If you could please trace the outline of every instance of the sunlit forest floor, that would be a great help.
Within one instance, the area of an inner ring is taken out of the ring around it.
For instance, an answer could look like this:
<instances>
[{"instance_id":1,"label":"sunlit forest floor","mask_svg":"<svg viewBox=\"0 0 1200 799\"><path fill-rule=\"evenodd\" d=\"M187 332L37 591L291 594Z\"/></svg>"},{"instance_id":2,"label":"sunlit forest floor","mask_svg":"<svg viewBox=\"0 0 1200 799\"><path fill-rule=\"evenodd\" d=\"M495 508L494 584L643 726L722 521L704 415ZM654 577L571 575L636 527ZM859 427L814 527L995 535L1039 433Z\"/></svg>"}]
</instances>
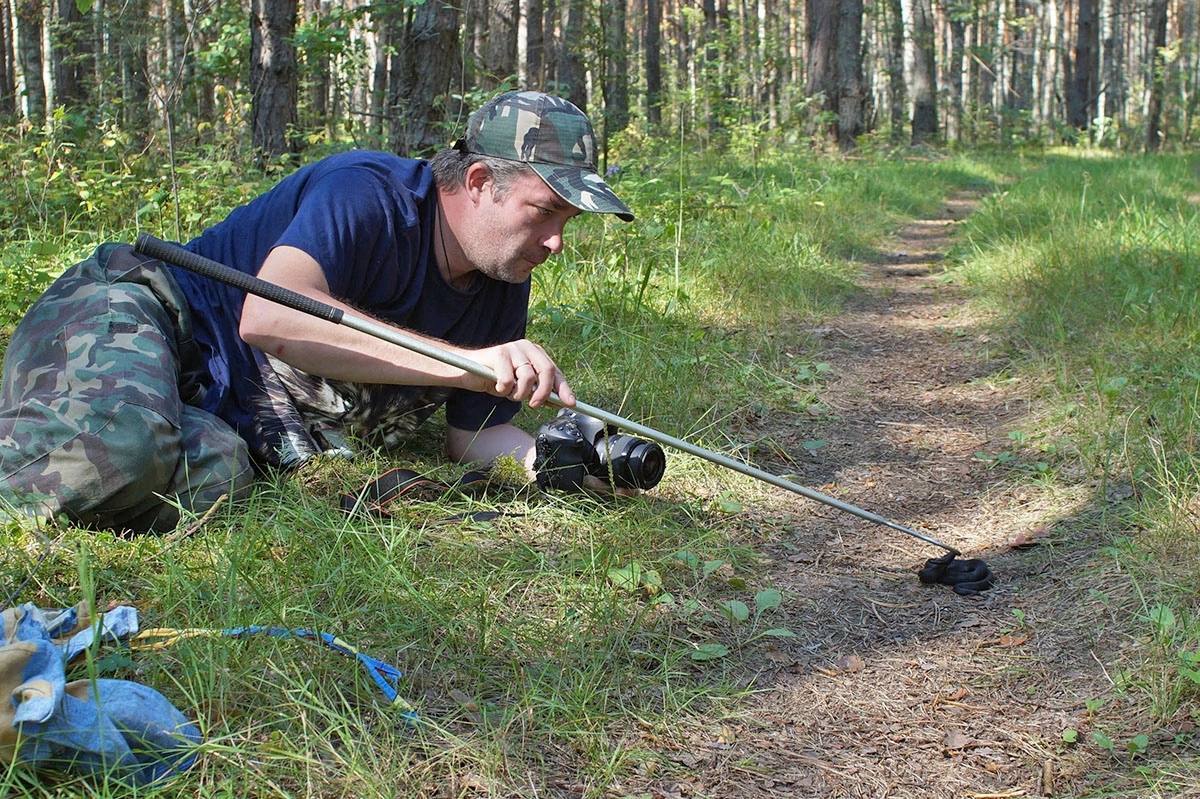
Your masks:
<instances>
[{"instance_id":1,"label":"sunlit forest floor","mask_svg":"<svg viewBox=\"0 0 1200 799\"><path fill-rule=\"evenodd\" d=\"M930 547L689 457L670 453L666 480L639 499L543 495L513 486L411 502L386 520L342 514L338 494L397 464L450 479L462 471L441 459L439 421L399 449L267 479L253 498L158 538L9 522L0 588L43 606L133 601L147 626L219 628L266 623L328 630L404 670L403 695L421 719L412 726L347 659L299 641L196 638L153 652L94 652L89 669L154 685L199 722L207 738L194 770L151 793L167 796L1183 796L1200 794L1195 733L1200 653L1196 566L1200 495L1195 436L1200 388L1200 189L1194 160L1075 151L941 154L884 151L837 158L763 148L718 156L651 148L620 154L617 186L640 216L632 225L591 218L574 230L568 252L536 271L529 334L555 354L582 399L750 461L935 535L992 564L1000 584L976 600L916 581ZM83 148L8 139L0 205L13 220L0 256L1 322L8 329L52 276L103 239L130 239L140 230L185 240L278 177L253 174L228 153L183 154L174 191L159 160L130 156L120 143ZM12 769L0 790L21 795L125 794L113 780L69 780ZM487 523L454 519L475 509L510 513ZM524 412L519 422L532 431L547 414Z\"/></svg>"}]
</instances>

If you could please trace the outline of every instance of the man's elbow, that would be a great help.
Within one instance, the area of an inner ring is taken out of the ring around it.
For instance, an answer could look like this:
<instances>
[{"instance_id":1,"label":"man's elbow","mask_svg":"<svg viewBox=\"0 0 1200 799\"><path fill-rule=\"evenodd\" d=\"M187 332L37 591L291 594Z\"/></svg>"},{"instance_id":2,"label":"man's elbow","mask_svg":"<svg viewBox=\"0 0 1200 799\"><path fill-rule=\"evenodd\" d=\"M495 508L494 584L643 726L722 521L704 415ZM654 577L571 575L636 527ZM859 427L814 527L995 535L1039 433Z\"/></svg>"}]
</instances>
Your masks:
<instances>
[{"instance_id":1,"label":"man's elbow","mask_svg":"<svg viewBox=\"0 0 1200 799\"><path fill-rule=\"evenodd\" d=\"M471 440L469 436L463 431L452 428L447 431L445 442L445 451L447 458L456 463L463 463L468 462Z\"/></svg>"},{"instance_id":2,"label":"man's elbow","mask_svg":"<svg viewBox=\"0 0 1200 799\"><path fill-rule=\"evenodd\" d=\"M261 301L256 298L248 297L244 303L241 317L239 321L238 333L241 339L247 344L268 352L277 337L271 334L274 327L271 323L270 315L262 306Z\"/></svg>"}]
</instances>

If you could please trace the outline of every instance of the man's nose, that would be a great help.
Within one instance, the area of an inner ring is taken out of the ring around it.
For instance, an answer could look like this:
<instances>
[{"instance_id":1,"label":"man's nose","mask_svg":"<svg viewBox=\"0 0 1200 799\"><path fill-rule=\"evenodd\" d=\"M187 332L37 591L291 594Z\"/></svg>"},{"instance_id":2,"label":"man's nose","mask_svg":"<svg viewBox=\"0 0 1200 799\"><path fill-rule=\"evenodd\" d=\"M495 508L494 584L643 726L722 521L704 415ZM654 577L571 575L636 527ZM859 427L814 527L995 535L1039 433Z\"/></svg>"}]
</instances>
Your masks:
<instances>
[{"instance_id":1,"label":"man's nose","mask_svg":"<svg viewBox=\"0 0 1200 799\"><path fill-rule=\"evenodd\" d=\"M561 253L564 247L564 237L563 230L560 228L551 233L547 238L543 239L543 245L550 250L552 254L557 254Z\"/></svg>"}]
</instances>

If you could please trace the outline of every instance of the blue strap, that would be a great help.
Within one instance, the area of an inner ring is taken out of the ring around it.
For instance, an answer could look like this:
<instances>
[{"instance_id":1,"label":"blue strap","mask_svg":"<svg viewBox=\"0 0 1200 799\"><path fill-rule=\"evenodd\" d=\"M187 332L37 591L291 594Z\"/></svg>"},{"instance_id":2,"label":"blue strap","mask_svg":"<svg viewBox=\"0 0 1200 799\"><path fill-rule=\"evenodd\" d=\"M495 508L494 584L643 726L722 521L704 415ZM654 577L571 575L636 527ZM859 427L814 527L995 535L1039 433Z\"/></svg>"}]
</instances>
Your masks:
<instances>
[{"instance_id":1,"label":"blue strap","mask_svg":"<svg viewBox=\"0 0 1200 799\"><path fill-rule=\"evenodd\" d=\"M368 674L390 703L407 707L407 703L399 694L399 682L404 673L394 666L366 654L344 641L328 633L314 631L304 628L290 628L256 625L244 627L230 628L221 631L223 635L235 638L264 634L283 639L294 638L314 640L344 655L355 658ZM415 722L418 717L415 711L406 708L401 715L410 723Z\"/></svg>"}]
</instances>

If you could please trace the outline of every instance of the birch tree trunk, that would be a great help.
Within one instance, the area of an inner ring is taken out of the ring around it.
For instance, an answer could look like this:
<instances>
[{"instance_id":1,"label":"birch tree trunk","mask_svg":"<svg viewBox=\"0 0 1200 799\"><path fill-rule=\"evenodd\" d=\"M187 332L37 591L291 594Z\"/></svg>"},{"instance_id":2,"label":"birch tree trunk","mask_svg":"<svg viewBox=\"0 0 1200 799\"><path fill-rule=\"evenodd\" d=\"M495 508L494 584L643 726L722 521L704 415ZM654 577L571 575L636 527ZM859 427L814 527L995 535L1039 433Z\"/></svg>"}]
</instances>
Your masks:
<instances>
[{"instance_id":1,"label":"birch tree trunk","mask_svg":"<svg viewBox=\"0 0 1200 799\"><path fill-rule=\"evenodd\" d=\"M15 26L17 43L17 59L19 63L23 82L23 98L22 109L25 117L39 126L44 121L46 113L46 89L43 78L42 27L42 10L39 0L15 0Z\"/></svg>"}]
</instances>

